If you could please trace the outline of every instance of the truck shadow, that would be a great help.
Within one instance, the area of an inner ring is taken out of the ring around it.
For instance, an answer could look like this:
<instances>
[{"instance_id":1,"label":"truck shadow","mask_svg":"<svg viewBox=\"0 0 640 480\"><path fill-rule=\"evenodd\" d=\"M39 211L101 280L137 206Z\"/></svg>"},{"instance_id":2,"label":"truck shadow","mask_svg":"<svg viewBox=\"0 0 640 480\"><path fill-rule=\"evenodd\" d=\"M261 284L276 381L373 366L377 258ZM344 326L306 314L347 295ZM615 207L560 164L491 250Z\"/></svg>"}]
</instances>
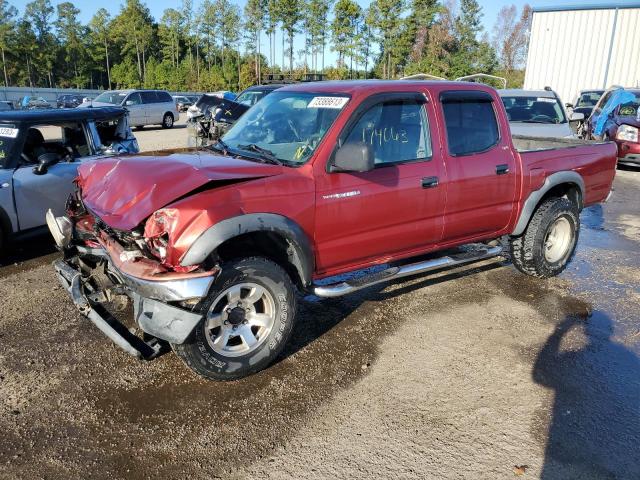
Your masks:
<instances>
[{"instance_id":1,"label":"truck shadow","mask_svg":"<svg viewBox=\"0 0 640 480\"><path fill-rule=\"evenodd\" d=\"M0 254L0 278L17 271L32 267L31 263L38 265L46 263L50 260L50 255L57 252L54 241L47 232L19 241L7 245L6 250ZM27 261L28 265L22 265Z\"/></svg>"},{"instance_id":2,"label":"truck shadow","mask_svg":"<svg viewBox=\"0 0 640 480\"><path fill-rule=\"evenodd\" d=\"M621 344L611 339L613 328L612 320L602 312L596 311L590 314L570 314L560 323L539 352L532 373L535 382L553 390L555 395L547 439L544 464L541 476L542 480L578 478L640 478L640 451L636 440L640 437L640 361L638 356ZM582 337L580 348L573 348L571 338Z\"/></svg>"}]
</instances>

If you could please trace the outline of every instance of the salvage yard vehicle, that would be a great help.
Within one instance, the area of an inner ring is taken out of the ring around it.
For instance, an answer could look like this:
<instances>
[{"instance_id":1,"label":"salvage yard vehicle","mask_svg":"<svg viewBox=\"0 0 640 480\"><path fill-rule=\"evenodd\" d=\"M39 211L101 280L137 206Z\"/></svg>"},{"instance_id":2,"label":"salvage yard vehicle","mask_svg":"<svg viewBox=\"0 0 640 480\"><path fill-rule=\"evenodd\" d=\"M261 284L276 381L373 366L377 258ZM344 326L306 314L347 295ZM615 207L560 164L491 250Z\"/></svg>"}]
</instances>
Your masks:
<instances>
[{"instance_id":1,"label":"salvage yard vehicle","mask_svg":"<svg viewBox=\"0 0 640 480\"><path fill-rule=\"evenodd\" d=\"M140 129L147 125L159 125L163 128L172 128L175 122L179 120L179 111L173 98L168 92L161 90L116 90L104 92L94 99L80 105L79 108L86 108L117 105L125 107L129 113L129 124L133 127Z\"/></svg>"},{"instance_id":2,"label":"salvage yard vehicle","mask_svg":"<svg viewBox=\"0 0 640 480\"><path fill-rule=\"evenodd\" d=\"M272 92L283 86L282 84L271 84L269 85L259 85L247 88L236 98L230 99L212 95L203 95L196 104L188 121L189 137L188 146L205 146L216 141L250 108Z\"/></svg>"},{"instance_id":3,"label":"salvage yard vehicle","mask_svg":"<svg viewBox=\"0 0 640 480\"><path fill-rule=\"evenodd\" d=\"M173 98L177 108L179 112L186 112L195 102L188 97L183 95L174 95Z\"/></svg>"},{"instance_id":4,"label":"salvage yard vehicle","mask_svg":"<svg viewBox=\"0 0 640 480\"><path fill-rule=\"evenodd\" d=\"M0 112L0 254L8 243L29 235L45 231L45 213L50 209L58 214L65 213L65 202L74 188L73 183L79 165L88 160L121 153L138 153L138 145L127 123L126 111L119 107L60 110L6 111Z\"/></svg>"},{"instance_id":5,"label":"salvage yard vehicle","mask_svg":"<svg viewBox=\"0 0 640 480\"><path fill-rule=\"evenodd\" d=\"M597 140L607 141L612 140L618 145L618 163L635 166L640 166L640 140L639 136L640 122L640 89L634 89L616 88L607 101L593 116L591 120L591 137Z\"/></svg>"},{"instance_id":6,"label":"salvage yard vehicle","mask_svg":"<svg viewBox=\"0 0 640 480\"><path fill-rule=\"evenodd\" d=\"M576 138L574 131L571 127L570 122L579 122L584 121L584 114L574 112L569 120L562 103L554 91L550 89L538 90L505 89L498 91L506 109L512 134L529 136L555 138Z\"/></svg>"},{"instance_id":7,"label":"salvage yard vehicle","mask_svg":"<svg viewBox=\"0 0 640 480\"><path fill-rule=\"evenodd\" d=\"M578 241L581 208L606 200L615 175L615 144L552 139L512 138L504 106L495 90L479 83L408 81L353 81L295 84L276 90L242 116L219 142L205 149L182 150L114 158L80 167L77 194L70 199L66 216L47 215L47 221L65 257L53 263L60 280L81 313L124 350L137 357L154 358L165 340L193 371L209 379L226 380L239 378L263 369L277 358L290 336L296 319L297 292L333 298L379 283L503 255L506 248L516 268L528 275L544 278L560 274L572 258ZM126 326L109 313L131 301L134 317Z\"/></svg>"}]
</instances>

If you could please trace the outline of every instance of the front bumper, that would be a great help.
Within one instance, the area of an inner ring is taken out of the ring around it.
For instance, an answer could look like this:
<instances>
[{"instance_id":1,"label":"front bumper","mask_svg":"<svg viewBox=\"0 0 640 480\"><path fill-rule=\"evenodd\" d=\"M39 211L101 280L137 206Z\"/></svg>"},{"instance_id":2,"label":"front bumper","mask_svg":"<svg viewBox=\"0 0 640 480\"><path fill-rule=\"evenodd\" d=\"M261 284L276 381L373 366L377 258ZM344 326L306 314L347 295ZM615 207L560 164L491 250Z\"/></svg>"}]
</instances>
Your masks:
<instances>
[{"instance_id":1,"label":"front bumper","mask_svg":"<svg viewBox=\"0 0 640 480\"><path fill-rule=\"evenodd\" d=\"M154 357L160 350L160 345L156 339L160 339L176 344L184 343L201 319L202 315L170 305L154 299L143 296L125 284L116 284L111 288L118 294L125 294L133 301L134 321L142 331L149 335L152 339L144 339L137 336L107 311L103 304L109 300L111 292L96 288L91 281L91 275L87 276L70 260L56 260L53 265L61 285L67 290L80 313L85 316L109 338L126 352L136 357L149 359Z\"/></svg>"},{"instance_id":2,"label":"front bumper","mask_svg":"<svg viewBox=\"0 0 640 480\"><path fill-rule=\"evenodd\" d=\"M67 290L80 313L85 316L116 344L128 353L139 358L153 358L160 350L159 339L175 344L183 344L203 317L194 312L190 309L205 297L219 270L194 273L183 273L169 272L159 266L158 262L136 255L132 259L117 241L105 235L96 235L96 247L73 244L73 223L66 217L55 217L50 210L47 215L47 222L57 244L65 254L65 259L55 261L53 265L62 286ZM122 306L124 302L132 301L135 325L145 333L142 338L133 334L128 328L108 311L114 301Z\"/></svg>"}]
</instances>

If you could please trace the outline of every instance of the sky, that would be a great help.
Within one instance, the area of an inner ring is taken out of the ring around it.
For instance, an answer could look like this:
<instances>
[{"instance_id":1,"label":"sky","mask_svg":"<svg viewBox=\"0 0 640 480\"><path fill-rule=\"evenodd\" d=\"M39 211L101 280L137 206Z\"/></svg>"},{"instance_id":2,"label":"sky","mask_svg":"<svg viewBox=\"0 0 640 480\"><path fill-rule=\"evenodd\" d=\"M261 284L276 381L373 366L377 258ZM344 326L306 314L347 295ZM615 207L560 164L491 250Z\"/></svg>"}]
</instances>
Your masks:
<instances>
[{"instance_id":1,"label":"sky","mask_svg":"<svg viewBox=\"0 0 640 480\"><path fill-rule=\"evenodd\" d=\"M575 0L485 0L478 0L483 9L483 24L485 31L491 34L498 12L503 6L516 5L520 11L523 5L529 3L533 8L538 7L601 4L638 4L638 0L604 0L587 2ZM71 0L81 12L79 18L82 23L87 23L93 15L99 8L104 7L113 15L118 14L122 1L113 1L103 4L94 0ZM159 21L164 10L168 8L180 8L181 0L145 0L146 3L155 19ZM24 7L30 0L8 0L11 4L18 8L21 15L24 11ZM329 65L335 63L336 55L327 49L326 64ZM276 43L276 60L281 59L282 54L280 37L278 36ZM262 51L268 56L268 39L262 38ZM303 41L300 37L294 43L294 52L302 48ZM246 0L230 0L243 10ZM372 0L356 0L364 9L370 4ZM193 0L195 11L200 6L200 0ZM56 5L65 0L51 0L52 5Z\"/></svg>"}]
</instances>

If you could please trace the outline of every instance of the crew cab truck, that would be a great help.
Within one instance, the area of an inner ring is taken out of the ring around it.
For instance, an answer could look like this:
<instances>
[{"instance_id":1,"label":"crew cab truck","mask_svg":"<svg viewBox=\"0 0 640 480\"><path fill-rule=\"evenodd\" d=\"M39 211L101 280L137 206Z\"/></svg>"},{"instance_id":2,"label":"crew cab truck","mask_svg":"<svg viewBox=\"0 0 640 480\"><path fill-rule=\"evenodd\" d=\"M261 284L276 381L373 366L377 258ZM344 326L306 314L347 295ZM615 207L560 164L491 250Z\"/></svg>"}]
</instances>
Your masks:
<instances>
[{"instance_id":1,"label":"crew cab truck","mask_svg":"<svg viewBox=\"0 0 640 480\"><path fill-rule=\"evenodd\" d=\"M219 142L206 149L159 152L115 158L80 166L77 193L69 202L67 216L48 215L48 223L65 258L54 263L61 282L81 312L122 348L137 357L152 358L164 339L195 373L216 380L236 379L261 370L277 357L290 336L295 321L297 292L332 298L381 282L501 255L506 247L515 266L525 274L545 278L561 273L574 254L579 233L581 208L607 199L615 176L616 148L614 144L538 138L512 138L504 107L496 91L485 85L456 82L402 81L349 81L300 84L280 88L247 111ZM109 313L129 301L133 303L132 325L141 333L135 336Z\"/></svg>"}]
</instances>

